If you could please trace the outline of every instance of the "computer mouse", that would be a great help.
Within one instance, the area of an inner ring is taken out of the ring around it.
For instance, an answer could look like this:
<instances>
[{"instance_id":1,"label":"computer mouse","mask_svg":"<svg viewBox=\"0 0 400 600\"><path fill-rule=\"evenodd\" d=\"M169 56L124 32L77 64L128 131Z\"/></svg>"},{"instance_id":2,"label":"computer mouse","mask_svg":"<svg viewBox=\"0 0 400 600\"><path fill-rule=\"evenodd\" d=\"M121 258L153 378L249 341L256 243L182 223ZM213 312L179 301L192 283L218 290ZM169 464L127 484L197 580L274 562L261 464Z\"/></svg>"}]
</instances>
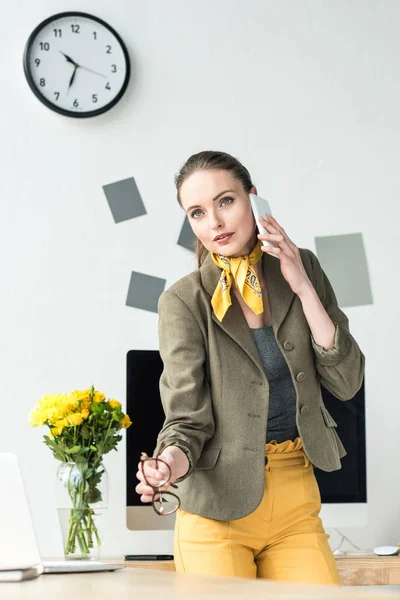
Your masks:
<instances>
[{"instance_id":1,"label":"computer mouse","mask_svg":"<svg viewBox=\"0 0 400 600\"><path fill-rule=\"evenodd\" d=\"M375 554L382 556L397 555L400 551L400 547L398 546L379 546L381 547L377 547L373 550Z\"/></svg>"}]
</instances>

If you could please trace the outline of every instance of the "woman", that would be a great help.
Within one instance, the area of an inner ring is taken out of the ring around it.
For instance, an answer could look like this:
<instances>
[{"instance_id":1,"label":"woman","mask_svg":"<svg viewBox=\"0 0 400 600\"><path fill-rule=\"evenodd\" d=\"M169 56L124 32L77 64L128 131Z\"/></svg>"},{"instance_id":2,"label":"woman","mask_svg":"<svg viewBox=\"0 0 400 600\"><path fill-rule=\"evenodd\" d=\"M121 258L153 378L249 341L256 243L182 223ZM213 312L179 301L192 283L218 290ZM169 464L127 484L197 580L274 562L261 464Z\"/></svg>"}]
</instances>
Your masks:
<instances>
[{"instance_id":1,"label":"woman","mask_svg":"<svg viewBox=\"0 0 400 600\"><path fill-rule=\"evenodd\" d=\"M364 371L364 357L349 330L347 317L339 308L331 286L315 255L308 249L298 249L275 218L261 219L269 234L259 235L250 206L249 193L258 194L247 169L235 158L225 153L208 151L191 156L176 177L178 200L186 213L197 240L198 269L175 283L159 299L159 345L164 368L159 384L166 419L156 445L165 447L160 455L170 467L171 477L162 490L175 483L182 503L176 518L174 550L176 570L182 572L231 575L290 581L340 584L337 568L319 515L321 500L312 465L328 472L342 468L340 460L346 453L335 430L336 424L323 404L320 384L342 400L351 399L361 387ZM153 489L147 485L139 464L137 491L144 503L153 500ZM261 245L262 239L275 243L275 247Z\"/></svg>"}]
</instances>

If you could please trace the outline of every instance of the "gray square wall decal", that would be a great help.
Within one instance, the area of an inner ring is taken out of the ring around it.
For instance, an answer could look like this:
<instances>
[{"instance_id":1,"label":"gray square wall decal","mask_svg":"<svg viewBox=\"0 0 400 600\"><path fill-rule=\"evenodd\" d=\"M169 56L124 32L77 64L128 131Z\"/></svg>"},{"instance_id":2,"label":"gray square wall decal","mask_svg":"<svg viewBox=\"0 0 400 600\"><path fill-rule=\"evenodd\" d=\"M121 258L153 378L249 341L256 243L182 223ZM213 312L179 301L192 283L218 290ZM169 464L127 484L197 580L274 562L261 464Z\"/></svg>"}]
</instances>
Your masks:
<instances>
[{"instance_id":1,"label":"gray square wall decal","mask_svg":"<svg viewBox=\"0 0 400 600\"><path fill-rule=\"evenodd\" d=\"M368 305L372 304L373 300L363 238L361 233L329 236L325 237L315 237L317 255L322 267L331 283L340 306L345 307Z\"/></svg>"},{"instance_id":2,"label":"gray square wall decal","mask_svg":"<svg viewBox=\"0 0 400 600\"><path fill-rule=\"evenodd\" d=\"M104 191L114 219L115 223L117 223L138 217L146 214L146 210L141 197L134 178L133 177L122 180L102 186Z\"/></svg>"},{"instance_id":3,"label":"gray square wall decal","mask_svg":"<svg viewBox=\"0 0 400 600\"><path fill-rule=\"evenodd\" d=\"M158 301L161 294L165 288L166 280L137 272L132 272L126 303L127 306L153 312L158 313Z\"/></svg>"},{"instance_id":4,"label":"gray square wall decal","mask_svg":"<svg viewBox=\"0 0 400 600\"><path fill-rule=\"evenodd\" d=\"M195 253L195 246L196 236L195 236L186 216L182 227L179 238L177 244Z\"/></svg>"}]
</instances>

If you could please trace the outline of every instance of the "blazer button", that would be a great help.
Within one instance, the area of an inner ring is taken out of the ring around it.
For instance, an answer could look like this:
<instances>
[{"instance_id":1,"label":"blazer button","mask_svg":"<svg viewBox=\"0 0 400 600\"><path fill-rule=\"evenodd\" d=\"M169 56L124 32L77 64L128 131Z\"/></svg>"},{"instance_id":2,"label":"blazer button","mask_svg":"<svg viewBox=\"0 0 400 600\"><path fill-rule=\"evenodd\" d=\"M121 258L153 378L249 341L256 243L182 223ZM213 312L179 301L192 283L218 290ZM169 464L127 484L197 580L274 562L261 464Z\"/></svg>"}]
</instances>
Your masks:
<instances>
[{"instance_id":1,"label":"blazer button","mask_svg":"<svg viewBox=\"0 0 400 600\"><path fill-rule=\"evenodd\" d=\"M293 346L293 345L290 341L286 340L283 345L285 350L289 350L288 351L292 350Z\"/></svg>"},{"instance_id":2,"label":"blazer button","mask_svg":"<svg viewBox=\"0 0 400 600\"><path fill-rule=\"evenodd\" d=\"M307 405L303 405L300 409L300 413L303 414L307 413L308 411L308 407Z\"/></svg>"},{"instance_id":3,"label":"blazer button","mask_svg":"<svg viewBox=\"0 0 400 600\"><path fill-rule=\"evenodd\" d=\"M304 372L299 372L296 376L296 380L299 382L301 382L305 379L305 375Z\"/></svg>"}]
</instances>

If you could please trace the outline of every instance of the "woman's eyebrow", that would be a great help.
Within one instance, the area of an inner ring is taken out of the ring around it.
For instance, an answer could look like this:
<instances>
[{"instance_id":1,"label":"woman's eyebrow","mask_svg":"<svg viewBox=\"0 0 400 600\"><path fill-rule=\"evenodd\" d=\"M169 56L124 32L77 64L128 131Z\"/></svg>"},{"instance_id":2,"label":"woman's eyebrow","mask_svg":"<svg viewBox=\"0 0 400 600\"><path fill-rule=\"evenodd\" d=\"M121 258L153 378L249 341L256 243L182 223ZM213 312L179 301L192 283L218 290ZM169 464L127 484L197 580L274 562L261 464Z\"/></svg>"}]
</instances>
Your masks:
<instances>
[{"instance_id":1,"label":"woman's eyebrow","mask_svg":"<svg viewBox=\"0 0 400 600\"><path fill-rule=\"evenodd\" d=\"M219 193L214 197L212 201L214 202L216 200L222 195L230 192L235 193L234 190L225 190ZM198 207L200 205L192 205L186 210L189 211L194 208Z\"/></svg>"}]
</instances>

